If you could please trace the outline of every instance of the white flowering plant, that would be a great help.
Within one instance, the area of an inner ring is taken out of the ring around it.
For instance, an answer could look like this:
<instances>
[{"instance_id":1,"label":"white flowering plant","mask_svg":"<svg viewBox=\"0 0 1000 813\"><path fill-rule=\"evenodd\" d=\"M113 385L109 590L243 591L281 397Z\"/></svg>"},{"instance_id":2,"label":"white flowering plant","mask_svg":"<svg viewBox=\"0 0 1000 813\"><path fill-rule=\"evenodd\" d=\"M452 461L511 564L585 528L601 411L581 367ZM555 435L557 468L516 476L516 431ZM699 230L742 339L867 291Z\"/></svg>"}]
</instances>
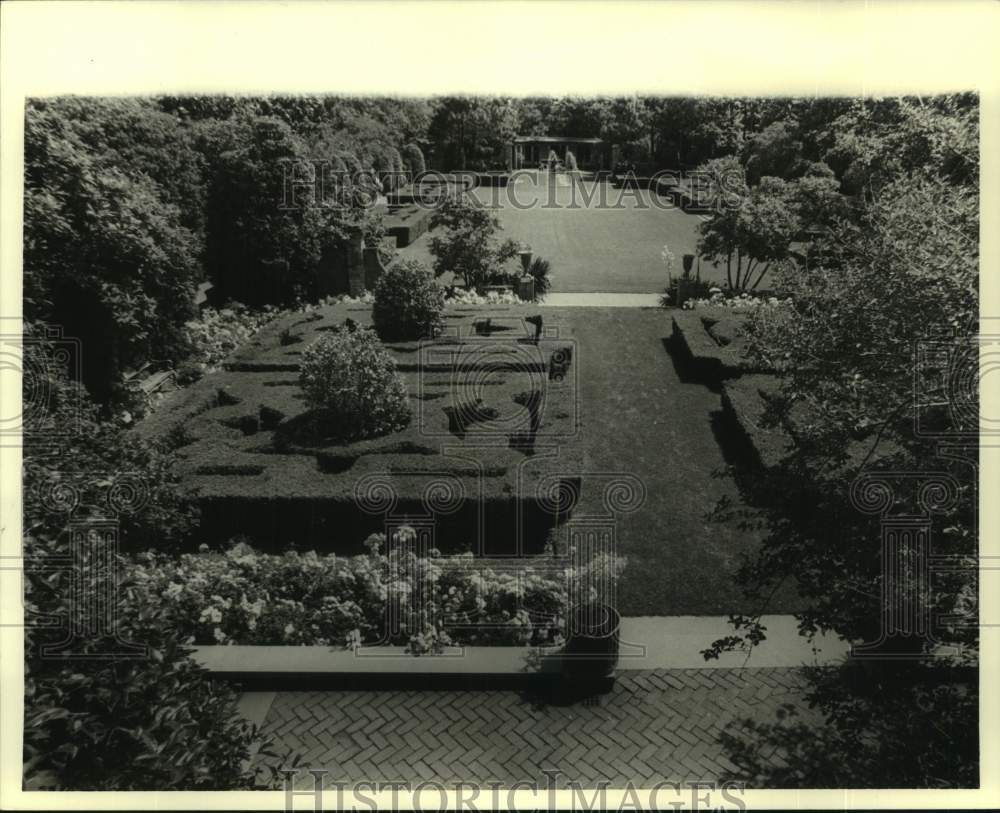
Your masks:
<instances>
[{"instance_id":1,"label":"white flowering plant","mask_svg":"<svg viewBox=\"0 0 1000 813\"><path fill-rule=\"evenodd\" d=\"M488 290L484 294L480 294L473 290L461 288L453 288L446 292L446 304L469 305L491 305L508 304L512 305L525 304L527 300L521 300L512 290L498 291Z\"/></svg>"},{"instance_id":2,"label":"white flowering plant","mask_svg":"<svg viewBox=\"0 0 1000 813\"><path fill-rule=\"evenodd\" d=\"M776 308L791 304L788 299L783 300L773 296L758 296L744 292L736 295L728 295L720 288L714 287L709 290L709 296L689 299L685 301L682 307L688 310L707 307L722 307L737 311L750 311L762 308Z\"/></svg>"},{"instance_id":3,"label":"white flowering plant","mask_svg":"<svg viewBox=\"0 0 1000 813\"><path fill-rule=\"evenodd\" d=\"M263 554L241 541L225 552L201 551L176 557L148 552L131 561L128 580L136 598L158 603L170 617L172 624L191 645L324 645L349 647L383 642L406 647L413 655L437 651L449 645L493 645L552 646L562 643L571 600L588 592L580 586L601 583L600 579L620 573L621 559L597 560L585 567L558 572L527 565L518 572L500 571L478 563L471 554L442 557L436 549L421 558L407 548L406 529L400 529L388 551L385 534L372 534L365 542L368 553L354 556L308 553ZM391 617L401 619L397 629L389 629L386 622Z\"/></svg>"},{"instance_id":4,"label":"white flowering plant","mask_svg":"<svg viewBox=\"0 0 1000 813\"><path fill-rule=\"evenodd\" d=\"M187 343L191 350L189 358L178 370L179 383L185 384L217 369L223 360L245 344L262 329L280 318L294 314L309 314L338 303L355 304L371 304L374 298L370 292L362 292L357 298L346 295L329 296L313 303L305 303L293 308L283 309L268 305L255 310L237 301L220 308L208 307L203 309L197 318L185 323L184 328Z\"/></svg>"}]
</instances>

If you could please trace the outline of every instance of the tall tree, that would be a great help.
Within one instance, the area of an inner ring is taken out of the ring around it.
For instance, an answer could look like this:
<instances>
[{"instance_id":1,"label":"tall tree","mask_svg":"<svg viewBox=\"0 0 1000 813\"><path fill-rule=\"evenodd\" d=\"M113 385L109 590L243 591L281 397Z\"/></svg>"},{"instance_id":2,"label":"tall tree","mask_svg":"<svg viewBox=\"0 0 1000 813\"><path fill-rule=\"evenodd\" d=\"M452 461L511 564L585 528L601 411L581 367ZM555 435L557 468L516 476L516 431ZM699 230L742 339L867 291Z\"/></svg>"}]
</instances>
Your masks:
<instances>
[{"instance_id":1,"label":"tall tree","mask_svg":"<svg viewBox=\"0 0 1000 813\"><path fill-rule=\"evenodd\" d=\"M701 256L711 261L725 263L729 289L740 291L756 289L773 264L788 259L790 245L799 230L799 221L790 203L788 185L779 178L765 178L755 187L747 186L742 167L734 157L709 162L701 168L703 172L710 176L716 207L710 219L700 224L697 250Z\"/></svg>"},{"instance_id":2,"label":"tall tree","mask_svg":"<svg viewBox=\"0 0 1000 813\"><path fill-rule=\"evenodd\" d=\"M187 352L182 325L192 315L195 284L200 275L199 244L193 232L184 226L182 212L150 177L141 173L128 174L116 165L118 152L95 153L65 114L56 108L28 107L25 125L25 163L24 308L26 318L62 325L67 335L81 339L83 382L101 402L113 396L122 371L152 359L178 360Z\"/></svg>"},{"instance_id":3,"label":"tall tree","mask_svg":"<svg viewBox=\"0 0 1000 813\"><path fill-rule=\"evenodd\" d=\"M834 222L819 236L821 262L786 272L780 281L787 303L753 311L745 332L750 362L778 374L778 389L768 399L764 422L784 429L793 441L784 457L768 470L743 479L748 510L720 511L720 517L761 531L764 542L741 570L741 583L764 612L779 586L794 583L803 607L797 615L803 635L824 631L853 643L877 643L884 660L856 661L812 675L809 702L826 718L824 728L793 717L762 725L748 723L728 737L732 759L755 781L786 786L836 786L844 780L860 786L965 786L976 782L977 747L977 458L975 450L944 453L936 433L955 431L949 416L978 410L978 393L949 391L957 411L926 416L918 431L914 378L917 348L928 339L950 343L952 364L960 363L978 326L979 179L970 145L976 141L977 123L971 112L937 102L914 106L897 101L878 105L871 115L896 122L893 127L862 128L864 187L860 211ZM951 563L946 572L936 572L926 591L901 593L931 564L917 549L901 547L898 556L882 551L880 517L861 512L850 495L861 475L884 482L888 512L905 516L929 512L933 555ZM884 600L902 600L929 623L933 636L884 626ZM734 618L739 634L716 642L708 653L765 639L766 627L758 616ZM777 747L790 768L767 767L762 755ZM951 498L938 500L921 484L933 483ZM964 375L960 366L937 371L945 379ZM937 650L941 644L959 654L950 658ZM851 133L857 133L854 120L841 120Z\"/></svg>"},{"instance_id":4,"label":"tall tree","mask_svg":"<svg viewBox=\"0 0 1000 813\"><path fill-rule=\"evenodd\" d=\"M254 117L222 132L210 188L208 210L208 267L222 295L251 304L288 303L317 296L319 268L325 252L342 244L352 226L364 224L366 211L345 198L334 201L317 200L312 158L306 146L282 120Z\"/></svg>"}]
</instances>

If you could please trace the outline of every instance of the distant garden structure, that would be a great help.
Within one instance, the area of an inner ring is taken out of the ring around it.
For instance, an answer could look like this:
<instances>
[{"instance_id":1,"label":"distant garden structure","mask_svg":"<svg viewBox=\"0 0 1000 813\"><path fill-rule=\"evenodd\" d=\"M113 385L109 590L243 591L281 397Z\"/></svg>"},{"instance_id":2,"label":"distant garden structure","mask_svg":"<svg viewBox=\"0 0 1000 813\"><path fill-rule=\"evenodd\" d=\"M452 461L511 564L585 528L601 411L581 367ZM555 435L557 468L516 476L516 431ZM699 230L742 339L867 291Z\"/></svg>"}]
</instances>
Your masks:
<instances>
[{"instance_id":1,"label":"distant garden structure","mask_svg":"<svg viewBox=\"0 0 1000 813\"><path fill-rule=\"evenodd\" d=\"M558 155L565 155L569 150L574 154L579 168L592 171L610 169L613 163L611 153L613 145L599 138L579 138L560 136L520 135L515 137L509 148L510 152L510 162L512 169L534 168L548 162L547 156L553 151Z\"/></svg>"}]
</instances>

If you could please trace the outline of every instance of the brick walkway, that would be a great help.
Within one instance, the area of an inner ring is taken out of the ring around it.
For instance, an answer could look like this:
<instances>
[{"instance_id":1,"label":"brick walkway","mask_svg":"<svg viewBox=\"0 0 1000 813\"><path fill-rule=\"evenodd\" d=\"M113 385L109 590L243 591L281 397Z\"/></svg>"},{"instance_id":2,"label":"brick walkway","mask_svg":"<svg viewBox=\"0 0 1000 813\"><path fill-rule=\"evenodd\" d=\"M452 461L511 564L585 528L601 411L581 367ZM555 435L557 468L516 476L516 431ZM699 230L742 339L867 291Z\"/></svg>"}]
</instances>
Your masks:
<instances>
[{"instance_id":1,"label":"brick walkway","mask_svg":"<svg viewBox=\"0 0 1000 813\"><path fill-rule=\"evenodd\" d=\"M300 753L299 768L327 768L329 781L474 781L483 782L545 781L542 769L560 770L563 781L575 781L589 787L607 779L613 787L629 783L648 786L659 781L718 780L736 768L723 755L716 735L737 717L773 720L776 707L788 702L804 704L801 693L804 681L798 670L786 668L712 669L667 669L621 672L613 690L597 701L564 706L542 704L515 690L479 691L368 691L278 692L264 722L264 735L273 737L275 750L284 754ZM303 774L305 785L313 781Z\"/></svg>"}]
</instances>

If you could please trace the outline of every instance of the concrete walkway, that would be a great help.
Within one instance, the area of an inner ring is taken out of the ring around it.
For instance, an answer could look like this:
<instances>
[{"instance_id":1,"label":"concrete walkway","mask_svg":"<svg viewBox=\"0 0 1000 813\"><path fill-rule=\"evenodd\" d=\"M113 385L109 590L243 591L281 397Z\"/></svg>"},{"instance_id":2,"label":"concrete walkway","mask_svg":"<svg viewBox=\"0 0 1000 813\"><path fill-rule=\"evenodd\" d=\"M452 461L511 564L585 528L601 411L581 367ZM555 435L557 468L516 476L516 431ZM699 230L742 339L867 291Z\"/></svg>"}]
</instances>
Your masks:
<instances>
[{"instance_id":1,"label":"concrete walkway","mask_svg":"<svg viewBox=\"0 0 1000 813\"><path fill-rule=\"evenodd\" d=\"M810 665L826 665L838 662L849 654L849 643L830 637L818 638L812 643L799 634L794 615L769 615L761 618L768 637L749 654L741 652L725 653L718 660L706 661L701 654L713 641L734 634L726 616L623 617L620 635L620 670L645 669L689 669L782 667L786 668Z\"/></svg>"},{"instance_id":2,"label":"concrete walkway","mask_svg":"<svg viewBox=\"0 0 1000 813\"><path fill-rule=\"evenodd\" d=\"M423 676L439 684L441 680L474 676L488 681L510 677L526 678L563 669L564 665L561 647L541 651L521 646L493 646L449 647L439 653L416 657L401 646L380 646L352 650L327 646L210 646L196 648L194 658L215 674L238 679L246 678L267 686L283 679L357 676L372 679L403 675L413 680ZM691 617L649 618L623 618L619 634L619 671L670 669L790 668L838 663L848 654L847 643L826 638L811 643L799 635L792 616L765 616L766 639L752 651L724 653L717 659L706 661L701 653L714 641L732 633L724 617Z\"/></svg>"},{"instance_id":3,"label":"concrete walkway","mask_svg":"<svg viewBox=\"0 0 1000 813\"><path fill-rule=\"evenodd\" d=\"M537 304L541 306L554 307L617 307L640 308L659 308L662 294L654 293L567 293L553 292L546 295L545 299Z\"/></svg>"}]
</instances>

